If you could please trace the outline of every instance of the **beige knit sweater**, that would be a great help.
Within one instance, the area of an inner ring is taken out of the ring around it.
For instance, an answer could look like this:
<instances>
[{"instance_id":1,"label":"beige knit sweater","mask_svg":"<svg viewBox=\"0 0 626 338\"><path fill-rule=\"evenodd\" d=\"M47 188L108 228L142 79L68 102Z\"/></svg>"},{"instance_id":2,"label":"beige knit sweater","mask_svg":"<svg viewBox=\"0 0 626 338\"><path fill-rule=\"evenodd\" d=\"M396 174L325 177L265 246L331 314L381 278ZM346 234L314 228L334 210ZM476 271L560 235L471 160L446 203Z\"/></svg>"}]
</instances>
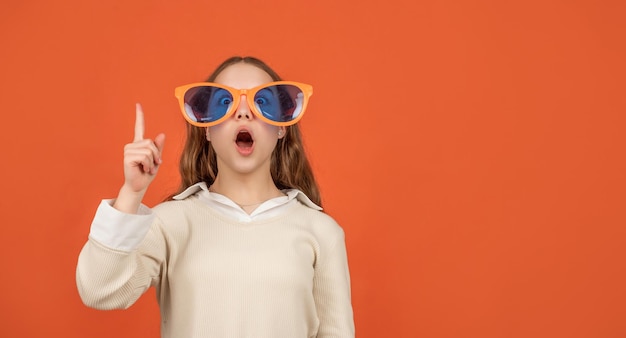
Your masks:
<instances>
[{"instance_id":1,"label":"beige knit sweater","mask_svg":"<svg viewBox=\"0 0 626 338\"><path fill-rule=\"evenodd\" d=\"M350 292L350 280L343 231L331 217L298 202L292 203L282 215L265 220L240 223L213 210L194 195L183 200L163 203L152 209L156 216L147 234L137 249L129 251L111 249L91 238L86 243L79 256L76 276L79 293L85 305L99 309L129 308L150 286L155 286L161 310L161 336L170 338L203 337L264 337L268 338L327 337L355 337Z\"/></svg>"}]
</instances>

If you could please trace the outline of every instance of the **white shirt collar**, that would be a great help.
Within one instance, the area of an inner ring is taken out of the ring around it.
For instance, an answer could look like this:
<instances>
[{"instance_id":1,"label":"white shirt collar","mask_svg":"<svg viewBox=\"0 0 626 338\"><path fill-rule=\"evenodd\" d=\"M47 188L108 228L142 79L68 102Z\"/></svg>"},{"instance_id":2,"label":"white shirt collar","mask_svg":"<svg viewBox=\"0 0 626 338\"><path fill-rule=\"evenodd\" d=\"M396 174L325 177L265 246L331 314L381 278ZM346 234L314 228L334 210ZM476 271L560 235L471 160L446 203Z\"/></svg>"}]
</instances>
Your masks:
<instances>
[{"instance_id":1,"label":"white shirt collar","mask_svg":"<svg viewBox=\"0 0 626 338\"><path fill-rule=\"evenodd\" d=\"M264 202L249 215L233 201L227 197L218 193L210 192L205 182L199 182L191 186L181 193L172 198L176 200L182 200L196 194L204 201L221 209L230 209L230 211L225 211L229 214L235 212L240 215L240 220L253 219L257 216L263 213L284 205L295 199L299 201L303 204L315 210L322 210L322 208L314 203L301 191L297 189L285 189L281 191L287 196L277 197ZM242 213L246 215L241 215Z\"/></svg>"}]
</instances>

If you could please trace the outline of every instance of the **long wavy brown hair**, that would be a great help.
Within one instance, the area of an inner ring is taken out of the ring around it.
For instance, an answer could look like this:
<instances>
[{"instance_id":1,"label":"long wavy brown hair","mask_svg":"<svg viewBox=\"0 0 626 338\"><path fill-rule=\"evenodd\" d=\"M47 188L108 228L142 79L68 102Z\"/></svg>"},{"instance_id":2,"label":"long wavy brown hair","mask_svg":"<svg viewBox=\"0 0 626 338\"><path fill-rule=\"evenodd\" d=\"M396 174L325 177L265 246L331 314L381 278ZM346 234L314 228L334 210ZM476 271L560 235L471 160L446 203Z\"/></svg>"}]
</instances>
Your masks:
<instances>
[{"instance_id":1,"label":"long wavy brown hair","mask_svg":"<svg viewBox=\"0 0 626 338\"><path fill-rule=\"evenodd\" d=\"M285 136L279 140L271 156L270 172L273 180L278 189L298 189L305 193L314 203L321 206L321 198L318 187L304 149L301 133L297 124L287 127ZM177 192L169 196L168 201L195 183L204 182L209 186L213 183L218 173L216 153L210 142L206 138L205 129L187 123L187 138L181 155L179 167L181 178L181 184ZM267 73L275 81L282 80L279 75L261 60L253 57L234 56L229 58L219 65L207 79L206 82L214 82L217 76L229 66L239 63L246 63L258 67Z\"/></svg>"}]
</instances>

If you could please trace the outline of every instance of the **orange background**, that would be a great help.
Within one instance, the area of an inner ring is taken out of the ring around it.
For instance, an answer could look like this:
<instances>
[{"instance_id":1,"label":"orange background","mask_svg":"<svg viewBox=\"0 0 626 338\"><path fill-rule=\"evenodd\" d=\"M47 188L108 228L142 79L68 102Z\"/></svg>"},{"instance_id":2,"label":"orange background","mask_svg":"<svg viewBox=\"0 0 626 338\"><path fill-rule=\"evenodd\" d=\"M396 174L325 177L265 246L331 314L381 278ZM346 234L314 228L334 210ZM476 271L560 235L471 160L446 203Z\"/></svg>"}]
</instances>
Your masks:
<instances>
[{"instance_id":1,"label":"orange background","mask_svg":"<svg viewBox=\"0 0 626 338\"><path fill-rule=\"evenodd\" d=\"M626 337L626 226L625 96L625 6L623 1L333 1L167 1L163 0L109 1L30 1L4 2L0 16L1 59L0 76L2 183L0 206L3 219L0 253L0 337L159 337L159 316L153 289L129 310L102 312L84 307L77 294L74 278L76 260L99 200L115 196L122 182L122 147L132 139L135 101L144 104L147 137L166 132L165 164L146 198L148 206L158 202L178 185L177 163L185 128L172 92L175 86L204 79L226 56L256 55L274 67L284 78L313 84L316 91L302 124L307 147L322 190L326 210L346 229L358 337Z\"/></svg>"}]
</instances>

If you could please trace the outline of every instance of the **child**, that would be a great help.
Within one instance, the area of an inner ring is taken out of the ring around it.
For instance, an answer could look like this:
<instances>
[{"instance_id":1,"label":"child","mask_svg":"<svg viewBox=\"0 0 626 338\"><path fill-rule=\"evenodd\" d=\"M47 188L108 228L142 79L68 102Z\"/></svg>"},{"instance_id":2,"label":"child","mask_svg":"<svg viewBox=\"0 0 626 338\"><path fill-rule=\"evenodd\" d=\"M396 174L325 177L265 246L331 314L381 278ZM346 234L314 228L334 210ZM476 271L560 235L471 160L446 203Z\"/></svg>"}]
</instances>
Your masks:
<instances>
[{"instance_id":1,"label":"child","mask_svg":"<svg viewBox=\"0 0 626 338\"><path fill-rule=\"evenodd\" d=\"M223 62L205 82L180 87L175 90L184 116L189 123L187 139L180 162L181 189L166 201L150 209L140 202L158 171L165 138L162 133L153 140L145 139L142 107L137 106L134 141L124 147L124 182L116 199L102 201L93 220L89 237L79 256L76 277L79 293L85 305L99 309L129 308L150 286L155 286L161 311L161 337L265 337L269 338L354 337L349 274L343 231L333 219L321 211L319 192L303 148L297 122L305 111L312 87L300 83L280 81L279 76L262 61L251 57L234 57Z\"/></svg>"}]
</instances>

